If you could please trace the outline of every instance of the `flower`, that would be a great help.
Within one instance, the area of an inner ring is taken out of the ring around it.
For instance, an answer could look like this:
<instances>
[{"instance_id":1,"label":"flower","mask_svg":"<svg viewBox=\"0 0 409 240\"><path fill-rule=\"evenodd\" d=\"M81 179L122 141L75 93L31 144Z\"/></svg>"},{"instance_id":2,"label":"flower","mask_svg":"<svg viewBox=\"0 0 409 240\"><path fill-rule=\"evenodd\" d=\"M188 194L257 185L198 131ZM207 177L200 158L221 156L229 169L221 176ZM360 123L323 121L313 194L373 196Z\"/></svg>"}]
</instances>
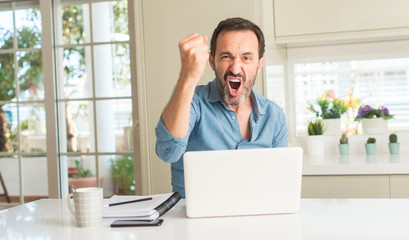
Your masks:
<instances>
[{"instance_id":1,"label":"flower","mask_svg":"<svg viewBox=\"0 0 409 240\"><path fill-rule=\"evenodd\" d=\"M359 108L357 116L355 117L355 121L358 121L362 119L363 118L371 119L372 118L381 118L381 117L386 120L393 118L393 115L389 114L389 109L384 106L382 106L377 109L374 108L368 105L364 105Z\"/></svg>"},{"instance_id":2,"label":"flower","mask_svg":"<svg viewBox=\"0 0 409 240\"><path fill-rule=\"evenodd\" d=\"M355 97L353 93L348 93L344 98L343 100L344 104L353 109L356 109L359 105L360 99L356 97Z\"/></svg>"},{"instance_id":3,"label":"flower","mask_svg":"<svg viewBox=\"0 0 409 240\"><path fill-rule=\"evenodd\" d=\"M343 114L348 110L349 106L346 105L345 102L337 98L335 98L335 94L330 91L325 94L321 96L316 100L316 104L309 104L308 108L311 112L315 113L316 117L320 117L323 119L335 119L340 118L342 114Z\"/></svg>"}]
</instances>

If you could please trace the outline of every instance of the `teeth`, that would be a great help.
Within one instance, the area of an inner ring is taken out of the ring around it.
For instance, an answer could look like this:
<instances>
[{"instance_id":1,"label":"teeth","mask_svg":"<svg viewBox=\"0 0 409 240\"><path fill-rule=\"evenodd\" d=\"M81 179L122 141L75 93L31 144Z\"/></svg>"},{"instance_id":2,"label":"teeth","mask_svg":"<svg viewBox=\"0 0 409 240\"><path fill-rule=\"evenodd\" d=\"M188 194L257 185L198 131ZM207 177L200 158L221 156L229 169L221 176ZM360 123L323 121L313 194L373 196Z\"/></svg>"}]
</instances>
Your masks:
<instances>
[{"instance_id":1,"label":"teeth","mask_svg":"<svg viewBox=\"0 0 409 240\"><path fill-rule=\"evenodd\" d=\"M232 79L228 81L235 82L240 82L240 80L238 79Z\"/></svg>"}]
</instances>

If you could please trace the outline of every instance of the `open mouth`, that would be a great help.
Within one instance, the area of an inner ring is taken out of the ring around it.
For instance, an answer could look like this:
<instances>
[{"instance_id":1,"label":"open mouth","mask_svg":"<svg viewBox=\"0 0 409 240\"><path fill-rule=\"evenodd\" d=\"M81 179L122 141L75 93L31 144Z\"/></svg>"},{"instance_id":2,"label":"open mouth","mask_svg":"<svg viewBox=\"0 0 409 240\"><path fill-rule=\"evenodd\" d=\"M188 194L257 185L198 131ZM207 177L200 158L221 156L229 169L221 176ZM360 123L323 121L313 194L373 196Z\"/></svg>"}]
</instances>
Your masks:
<instances>
[{"instance_id":1,"label":"open mouth","mask_svg":"<svg viewBox=\"0 0 409 240\"><path fill-rule=\"evenodd\" d=\"M230 79L228 82L231 90L236 91L240 88L241 82L239 79Z\"/></svg>"},{"instance_id":2,"label":"open mouth","mask_svg":"<svg viewBox=\"0 0 409 240\"><path fill-rule=\"evenodd\" d=\"M241 74L234 74L230 72L227 72L224 76L225 81L227 85L226 88L227 86L230 96L230 97L234 97L238 96L241 91L242 85L245 80L245 76Z\"/></svg>"}]
</instances>

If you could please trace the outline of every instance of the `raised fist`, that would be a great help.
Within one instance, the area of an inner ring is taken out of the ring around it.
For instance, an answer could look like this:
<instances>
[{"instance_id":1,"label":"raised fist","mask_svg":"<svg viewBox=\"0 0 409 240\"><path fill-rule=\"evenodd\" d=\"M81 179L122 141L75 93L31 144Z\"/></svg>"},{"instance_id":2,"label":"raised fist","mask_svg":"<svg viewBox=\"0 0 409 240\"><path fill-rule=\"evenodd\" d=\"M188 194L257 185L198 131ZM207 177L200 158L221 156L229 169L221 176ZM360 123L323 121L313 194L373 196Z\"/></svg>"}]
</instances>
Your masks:
<instances>
[{"instance_id":1,"label":"raised fist","mask_svg":"<svg viewBox=\"0 0 409 240\"><path fill-rule=\"evenodd\" d=\"M179 48L181 60L181 68L180 77L186 79L195 81L196 85L198 81L199 81L203 74L206 66L206 64L209 58L209 48L206 42L207 42L208 38L204 35L200 35L196 33L193 33L183 39L179 43Z\"/></svg>"}]
</instances>

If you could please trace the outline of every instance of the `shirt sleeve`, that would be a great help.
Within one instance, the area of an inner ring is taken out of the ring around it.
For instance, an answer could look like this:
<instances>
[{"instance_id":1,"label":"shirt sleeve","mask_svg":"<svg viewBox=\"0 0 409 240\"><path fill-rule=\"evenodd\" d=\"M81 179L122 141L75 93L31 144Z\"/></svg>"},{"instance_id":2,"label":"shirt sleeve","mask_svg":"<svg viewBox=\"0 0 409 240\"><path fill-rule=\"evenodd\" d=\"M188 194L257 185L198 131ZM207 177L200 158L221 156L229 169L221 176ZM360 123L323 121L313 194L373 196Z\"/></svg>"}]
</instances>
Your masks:
<instances>
[{"instance_id":1,"label":"shirt sleeve","mask_svg":"<svg viewBox=\"0 0 409 240\"><path fill-rule=\"evenodd\" d=\"M200 117L200 113L201 112L197 111L199 106L198 101L195 94L192 102L190 115L189 122L189 129L187 135L183 138L179 139L174 137L168 130L164 124L161 116L158 123L155 129L156 137L156 146L155 150L157 155L165 162L177 162L182 156L186 150L189 138L192 131L197 121L198 117Z\"/></svg>"},{"instance_id":2,"label":"shirt sleeve","mask_svg":"<svg viewBox=\"0 0 409 240\"><path fill-rule=\"evenodd\" d=\"M272 143L272 147L288 147L288 127L286 122L286 118L283 112L281 112L280 119L281 120L277 121L276 131L277 133L274 138Z\"/></svg>"}]
</instances>

